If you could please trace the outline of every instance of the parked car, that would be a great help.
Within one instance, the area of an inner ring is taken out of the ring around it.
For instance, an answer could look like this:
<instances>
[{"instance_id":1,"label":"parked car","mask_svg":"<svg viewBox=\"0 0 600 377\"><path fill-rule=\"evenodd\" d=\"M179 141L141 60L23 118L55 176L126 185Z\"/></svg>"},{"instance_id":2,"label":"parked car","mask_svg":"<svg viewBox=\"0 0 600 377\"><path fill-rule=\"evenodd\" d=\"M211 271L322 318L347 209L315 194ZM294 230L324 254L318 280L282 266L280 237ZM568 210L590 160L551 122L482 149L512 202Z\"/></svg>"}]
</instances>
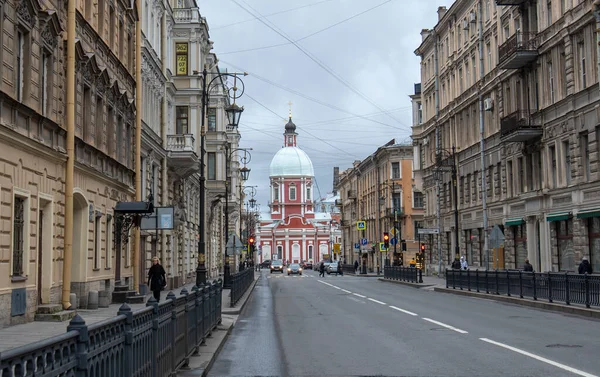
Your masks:
<instances>
[{"instance_id":1,"label":"parked car","mask_svg":"<svg viewBox=\"0 0 600 377\"><path fill-rule=\"evenodd\" d=\"M275 260L271 262L270 267L270 271L271 273L275 272L279 272L283 273L284 269L284 266L281 260Z\"/></svg>"},{"instance_id":2,"label":"parked car","mask_svg":"<svg viewBox=\"0 0 600 377\"><path fill-rule=\"evenodd\" d=\"M308 269L312 270L313 268L313 263L311 262L304 262L302 268L306 270Z\"/></svg>"},{"instance_id":3,"label":"parked car","mask_svg":"<svg viewBox=\"0 0 600 377\"><path fill-rule=\"evenodd\" d=\"M261 268L269 268L271 264L271 260L267 259L268 260L264 260L260 265Z\"/></svg>"},{"instance_id":4,"label":"parked car","mask_svg":"<svg viewBox=\"0 0 600 377\"><path fill-rule=\"evenodd\" d=\"M295 274L302 275L302 269L298 263L291 263L287 269L287 273L289 277L290 274Z\"/></svg>"},{"instance_id":5,"label":"parked car","mask_svg":"<svg viewBox=\"0 0 600 377\"><path fill-rule=\"evenodd\" d=\"M329 264L326 271L327 271L327 274L335 273L337 275L340 273L339 268L341 268L341 266L337 263L339 262L334 262Z\"/></svg>"}]
</instances>

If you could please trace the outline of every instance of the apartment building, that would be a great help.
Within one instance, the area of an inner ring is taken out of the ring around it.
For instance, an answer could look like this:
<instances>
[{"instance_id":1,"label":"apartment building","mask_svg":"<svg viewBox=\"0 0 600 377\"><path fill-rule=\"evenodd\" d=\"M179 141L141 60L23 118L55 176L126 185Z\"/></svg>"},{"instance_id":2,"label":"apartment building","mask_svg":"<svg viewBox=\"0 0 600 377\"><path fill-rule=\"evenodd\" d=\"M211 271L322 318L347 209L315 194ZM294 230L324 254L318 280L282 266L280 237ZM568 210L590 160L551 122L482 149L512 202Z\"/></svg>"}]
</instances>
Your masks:
<instances>
[{"instance_id":1,"label":"apartment building","mask_svg":"<svg viewBox=\"0 0 600 377\"><path fill-rule=\"evenodd\" d=\"M595 22L592 0L533 1L523 0L458 0L449 9L439 7L436 27L422 31L422 42L415 52L421 59L421 83L412 98L414 113L413 136L416 178L425 193L425 227L439 229L439 236L428 235L429 263L446 266L454 259L456 247L472 266L495 268L521 268L528 257L536 271L573 271L584 256L590 258L592 265L600 267L599 215L600 156L599 101ZM452 179L452 165L456 161L456 181ZM455 209L458 213L458 222L454 221Z\"/></svg>"},{"instance_id":2,"label":"apartment building","mask_svg":"<svg viewBox=\"0 0 600 377\"><path fill-rule=\"evenodd\" d=\"M402 247L399 242L394 249L393 240L389 252L382 252L378 244L383 241L383 233L388 232L392 238L396 235L398 240L406 240L406 250L403 254L404 264L419 250L417 229L423 226L423 194L415 185L413 169L413 146L397 144L393 140L375 151L372 155L361 161L355 161L352 167L341 172L337 183L334 188L340 195L338 206L341 211L342 252L346 263L352 264L356 260L366 263L369 271L378 271L387 263L399 265ZM356 224L363 220L366 225L366 230L359 230Z\"/></svg>"}]
</instances>

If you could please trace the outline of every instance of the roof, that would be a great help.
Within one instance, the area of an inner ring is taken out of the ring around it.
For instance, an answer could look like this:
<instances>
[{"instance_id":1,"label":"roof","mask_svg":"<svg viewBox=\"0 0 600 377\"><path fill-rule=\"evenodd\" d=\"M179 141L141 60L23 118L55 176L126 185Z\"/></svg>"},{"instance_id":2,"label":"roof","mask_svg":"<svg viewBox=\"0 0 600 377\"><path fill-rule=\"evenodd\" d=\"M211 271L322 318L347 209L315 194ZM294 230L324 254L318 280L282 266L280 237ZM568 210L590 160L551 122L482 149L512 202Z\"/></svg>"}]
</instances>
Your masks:
<instances>
[{"instance_id":1,"label":"roof","mask_svg":"<svg viewBox=\"0 0 600 377\"><path fill-rule=\"evenodd\" d=\"M273 158L270 165L270 176L282 177L283 176L295 176L314 177L314 171L312 162L306 153L298 147L284 147L277 152Z\"/></svg>"}]
</instances>

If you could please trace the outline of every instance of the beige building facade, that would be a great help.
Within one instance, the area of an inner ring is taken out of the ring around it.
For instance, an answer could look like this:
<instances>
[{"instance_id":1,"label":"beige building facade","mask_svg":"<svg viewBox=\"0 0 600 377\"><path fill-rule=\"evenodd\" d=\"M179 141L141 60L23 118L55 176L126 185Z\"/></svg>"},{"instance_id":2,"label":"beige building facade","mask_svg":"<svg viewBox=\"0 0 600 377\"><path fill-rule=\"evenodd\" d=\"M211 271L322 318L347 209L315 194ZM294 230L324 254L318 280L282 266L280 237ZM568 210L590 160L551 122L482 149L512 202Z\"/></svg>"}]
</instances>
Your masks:
<instances>
[{"instance_id":1,"label":"beige building facade","mask_svg":"<svg viewBox=\"0 0 600 377\"><path fill-rule=\"evenodd\" d=\"M341 172L335 189L340 195L338 206L341 211L342 252L346 263L353 264L356 259L362 264L366 263L368 270L374 272L381 271L381 267L388 263L399 266L401 258L404 266L419 250L417 227L422 227L423 213L423 193L415 187L413 169L413 148L409 145L398 145L392 140L362 161L355 161L352 167ZM402 245L398 241L395 254L392 240L388 253L380 251L379 243L383 241L383 232L388 232L392 239L397 232L398 240L406 240L406 251L402 252ZM358 230L357 222L364 221L366 225L366 230ZM366 245L361 245L361 239L367 239Z\"/></svg>"},{"instance_id":2,"label":"beige building facade","mask_svg":"<svg viewBox=\"0 0 600 377\"><path fill-rule=\"evenodd\" d=\"M416 181L425 191L425 227L439 228L440 236L430 235L427 247L432 256L426 258L433 266L445 268L454 258L458 231L460 255L465 255L471 267L522 268L525 260L529 258L536 271L573 271L585 255L596 269L600 266L600 242L598 238L600 198L597 194L600 180L600 118L597 110L599 101L595 22L592 0L539 1L479 0L458 0L449 9L439 8L437 25L431 30L423 30L421 44L415 52L421 59L421 85L412 97L414 113L413 140L415 151ZM450 167L455 158L457 168L456 190ZM454 220L455 206L459 214L458 230Z\"/></svg>"}]
</instances>

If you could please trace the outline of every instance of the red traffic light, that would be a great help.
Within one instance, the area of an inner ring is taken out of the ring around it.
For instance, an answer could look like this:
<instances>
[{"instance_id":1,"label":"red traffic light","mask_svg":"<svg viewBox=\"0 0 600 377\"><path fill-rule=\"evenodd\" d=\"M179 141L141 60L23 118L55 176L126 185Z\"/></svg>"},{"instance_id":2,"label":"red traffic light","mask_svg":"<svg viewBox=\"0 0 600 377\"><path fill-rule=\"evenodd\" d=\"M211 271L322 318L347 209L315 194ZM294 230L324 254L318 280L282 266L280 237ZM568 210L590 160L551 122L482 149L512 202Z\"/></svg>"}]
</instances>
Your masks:
<instances>
[{"instance_id":1,"label":"red traffic light","mask_svg":"<svg viewBox=\"0 0 600 377\"><path fill-rule=\"evenodd\" d=\"M249 243L249 244L253 245L255 241L254 237L250 237L248 241Z\"/></svg>"},{"instance_id":2,"label":"red traffic light","mask_svg":"<svg viewBox=\"0 0 600 377\"><path fill-rule=\"evenodd\" d=\"M421 251L425 251L425 244L423 243L421 243Z\"/></svg>"},{"instance_id":3,"label":"red traffic light","mask_svg":"<svg viewBox=\"0 0 600 377\"><path fill-rule=\"evenodd\" d=\"M383 238L384 241L389 241L390 238L388 233L384 233Z\"/></svg>"}]
</instances>

